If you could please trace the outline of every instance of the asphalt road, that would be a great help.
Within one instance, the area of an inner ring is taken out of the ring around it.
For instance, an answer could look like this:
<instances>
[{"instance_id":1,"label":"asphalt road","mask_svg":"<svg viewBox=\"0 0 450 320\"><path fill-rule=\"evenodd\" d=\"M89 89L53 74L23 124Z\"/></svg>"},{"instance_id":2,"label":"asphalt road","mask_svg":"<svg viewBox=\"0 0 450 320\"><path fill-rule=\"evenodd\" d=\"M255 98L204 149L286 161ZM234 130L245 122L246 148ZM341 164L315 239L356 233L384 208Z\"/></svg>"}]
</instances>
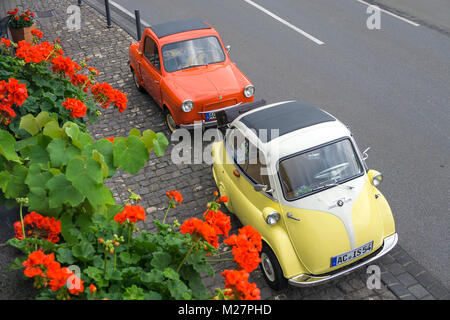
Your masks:
<instances>
[{"instance_id":1,"label":"asphalt road","mask_svg":"<svg viewBox=\"0 0 450 320\"><path fill-rule=\"evenodd\" d=\"M256 86L256 97L271 102L294 99L306 101L325 109L350 126L361 149L371 146L368 163L371 168L381 171L386 179L380 189L387 197L393 210L401 246L448 288L450 287L449 248L449 221L450 97L450 4L447 0L409 1L374 1L398 16L382 12L380 30L369 30L365 24L370 15L366 11L367 5L357 0L324 0L318 1L296 0L254 0L259 7L249 0L114 0L131 12L140 8L142 19L151 24L186 18L201 18L216 27L226 44L231 44L231 58Z\"/></svg>"}]
</instances>

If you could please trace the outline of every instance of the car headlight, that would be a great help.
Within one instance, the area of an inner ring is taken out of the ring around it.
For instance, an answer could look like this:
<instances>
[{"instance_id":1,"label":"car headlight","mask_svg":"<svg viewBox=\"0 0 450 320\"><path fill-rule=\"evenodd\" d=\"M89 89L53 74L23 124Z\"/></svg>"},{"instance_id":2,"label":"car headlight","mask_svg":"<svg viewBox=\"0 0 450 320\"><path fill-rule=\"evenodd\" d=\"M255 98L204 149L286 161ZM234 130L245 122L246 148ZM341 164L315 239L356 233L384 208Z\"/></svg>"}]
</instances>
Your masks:
<instances>
[{"instance_id":1,"label":"car headlight","mask_svg":"<svg viewBox=\"0 0 450 320\"><path fill-rule=\"evenodd\" d=\"M383 180L383 175L381 173L377 173L379 174L374 175L372 179L372 184L376 187L380 185Z\"/></svg>"},{"instance_id":2,"label":"car headlight","mask_svg":"<svg viewBox=\"0 0 450 320\"><path fill-rule=\"evenodd\" d=\"M182 111L186 112L190 112L193 108L194 107L193 104L192 100L187 100L183 101L183 102L181 106Z\"/></svg>"},{"instance_id":3,"label":"car headlight","mask_svg":"<svg viewBox=\"0 0 450 320\"><path fill-rule=\"evenodd\" d=\"M244 92L245 97L249 98L253 96L255 91L255 90L254 86L250 85L249 85L245 87Z\"/></svg>"},{"instance_id":4,"label":"car headlight","mask_svg":"<svg viewBox=\"0 0 450 320\"><path fill-rule=\"evenodd\" d=\"M277 223L280 219L280 214L278 212L274 211L275 212L272 212L266 216L265 220L268 225L273 225Z\"/></svg>"}]
</instances>

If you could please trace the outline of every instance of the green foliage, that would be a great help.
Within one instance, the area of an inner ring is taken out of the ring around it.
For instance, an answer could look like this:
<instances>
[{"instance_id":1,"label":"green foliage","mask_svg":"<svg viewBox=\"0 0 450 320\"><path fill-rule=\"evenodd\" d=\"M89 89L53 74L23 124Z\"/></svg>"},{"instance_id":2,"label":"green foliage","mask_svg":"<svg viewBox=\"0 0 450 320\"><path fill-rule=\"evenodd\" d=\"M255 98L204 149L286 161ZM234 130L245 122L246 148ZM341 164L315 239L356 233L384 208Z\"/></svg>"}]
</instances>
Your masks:
<instances>
[{"instance_id":1,"label":"green foliage","mask_svg":"<svg viewBox=\"0 0 450 320\"><path fill-rule=\"evenodd\" d=\"M106 213L115 208L116 204L111 192L104 184L104 180L112 177L118 169L131 173L137 173L145 164L154 145L162 145L163 151L168 143L166 137L154 133L150 130L144 131L144 136L130 135L126 138L118 138L112 143L104 138L94 142L88 133L81 131L78 125L72 122L66 122L61 128L57 121L46 112L42 112L35 117L31 114L23 116L19 126L31 136L17 141L9 132L0 129L0 197L6 199L29 198L29 210L38 212L43 215L59 217L63 214L63 234L67 242L74 238L69 231L70 227L75 223L76 217L84 213L91 214L95 212ZM154 136L152 143L145 142L143 137ZM133 130L134 134L139 131Z\"/></svg>"}]
</instances>

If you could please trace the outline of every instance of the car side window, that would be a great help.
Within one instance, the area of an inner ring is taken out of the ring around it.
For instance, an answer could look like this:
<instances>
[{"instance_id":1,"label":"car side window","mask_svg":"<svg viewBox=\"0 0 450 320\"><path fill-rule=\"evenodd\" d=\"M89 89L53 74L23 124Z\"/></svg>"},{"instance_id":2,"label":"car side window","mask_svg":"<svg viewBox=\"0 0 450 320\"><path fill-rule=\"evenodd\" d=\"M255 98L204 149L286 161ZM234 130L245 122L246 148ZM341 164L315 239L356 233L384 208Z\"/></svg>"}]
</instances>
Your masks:
<instances>
[{"instance_id":1,"label":"car side window","mask_svg":"<svg viewBox=\"0 0 450 320\"><path fill-rule=\"evenodd\" d=\"M155 68L160 69L160 61L158 48L154 40L148 36L145 38L144 47L144 55L147 59Z\"/></svg>"},{"instance_id":2,"label":"car side window","mask_svg":"<svg viewBox=\"0 0 450 320\"><path fill-rule=\"evenodd\" d=\"M271 189L270 182L266 169L264 156L260 150L241 134L239 130L233 130L234 132L228 135L226 141L228 150L231 152L235 163L250 179L253 183L267 185L267 190Z\"/></svg>"}]
</instances>

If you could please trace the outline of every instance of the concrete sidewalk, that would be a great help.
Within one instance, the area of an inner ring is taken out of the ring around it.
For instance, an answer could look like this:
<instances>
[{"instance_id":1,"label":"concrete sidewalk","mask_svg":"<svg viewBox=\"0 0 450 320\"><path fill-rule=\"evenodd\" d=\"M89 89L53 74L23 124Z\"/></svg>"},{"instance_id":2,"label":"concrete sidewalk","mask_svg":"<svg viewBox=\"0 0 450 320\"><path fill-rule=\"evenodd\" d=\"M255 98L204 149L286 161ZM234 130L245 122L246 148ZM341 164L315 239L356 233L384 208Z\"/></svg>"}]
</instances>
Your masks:
<instances>
[{"instance_id":1,"label":"concrete sidewalk","mask_svg":"<svg viewBox=\"0 0 450 320\"><path fill-rule=\"evenodd\" d=\"M89 58L89 64L100 71L99 81L106 81L116 88L127 93L129 102L127 110L119 116L111 110L105 110L97 123L89 127L94 139L106 137L127 135L131 128L151 129L156 132L161 131L170 136L165 126L162 113L148 94L142 93L135 89L127 64L129 44L135 41L133 36L119 25L113 24L113 28L106 28L106 18L96 10L85 4L81 8L81 30L69 30L66 25L68 6L77 4L77 0L7 0L0 3L0 15L16 6L20 9L29 9L37 14L37 27L43 32L45 39L50 41L60 37L64 52L74 60L79 61ZM364 268L324 285L308 288L289 288L281 292L275 292L267 286L259 269L252 273L250 280L256 283L261 290L261 299L279 299L300 300L317 299L321 300L334 299L390 299L450 299L448 290L412 259L401 247L397 246L394 250L376 263L380 268L382 284L380 289L368 289L366 283L369 276ZM169 220L176 217L180 222L193 216L200 217L204 211L207 201L211 200L211 194L216 188L209 165L174 165L169 158L173 144L170 144L163 158L152 158L137 175L118 174L107 183L118 201L127 197L127 187L143 197L142 207L147 208L149 219L138 227L154 231L152 220L163 216L166 203L165 190L176 189L182 193L184 200L183 205L169 213ZM22 271L8 271L2 270L12 262L17 254L14 248L0 246L0 299L32 299L35 293L30 281L24 279ZM230 265L228 263L215 264L216 276L204 280L209 288L223 287L223 280L219 273ZM233 231L239 227L238 221L232 216ZM5 239L13 236L12 229L6 230L10 235L5 235ZM53 15L46 15L51 10Z\"/></svg>"}]
</instances>

